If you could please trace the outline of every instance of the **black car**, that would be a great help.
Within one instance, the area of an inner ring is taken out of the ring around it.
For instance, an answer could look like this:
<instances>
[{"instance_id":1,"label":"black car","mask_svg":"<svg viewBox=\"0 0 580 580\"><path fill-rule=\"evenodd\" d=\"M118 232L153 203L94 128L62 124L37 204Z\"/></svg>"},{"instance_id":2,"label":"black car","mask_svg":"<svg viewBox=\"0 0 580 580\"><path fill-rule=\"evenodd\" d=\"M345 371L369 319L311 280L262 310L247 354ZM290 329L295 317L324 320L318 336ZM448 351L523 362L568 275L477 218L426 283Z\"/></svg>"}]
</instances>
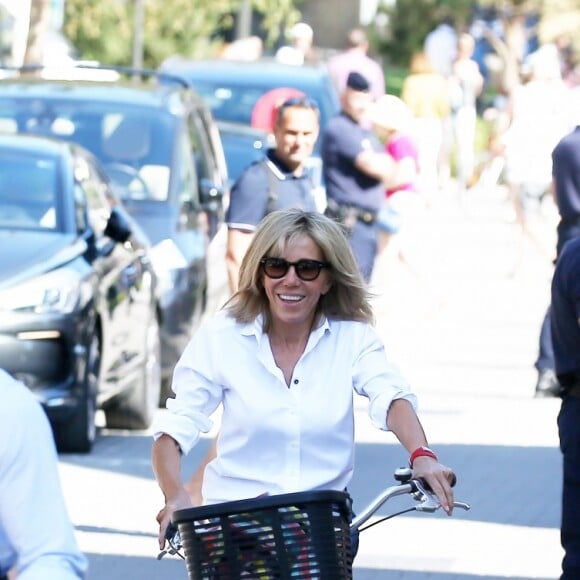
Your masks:
<instances>
[{"instance_id":1,"label":"black car","mask_svg":"<svg viewBox=\"0 0 580 580\"><path fill-rule=\"evenodd\" d=\"M151 240L153 264L161 287L160 313L163 379L166 386L178 358L203 314L207 288L207 248L209 240L223 221L223 195L227 193L227 170L218 130L207 106L194 92L179 85L160 84L155 76L148 81L121 80L114 82L95 81L7 80L0 82L0 131L49 135L78 143L92 152L101 163L123 204Z\"/></svg>"},{"instance_id":2,"label":"black car","mask_svg":"<svg viewBox=\"0 0 580 580\"><path fill-rule=\"evenodd\" d=\"M0 136L0 366L26 384L40 400L52 424L59 451L89 452L95 438L95 413L97 408L104 409L108 426L131 429L148 427L157 407L161 385L159 334L157 312L157 282L148 254L147 241L122 207L115 204L110 185L93 156L78 146L45 138L26 136Z\"/></svg>"}]
</instances>

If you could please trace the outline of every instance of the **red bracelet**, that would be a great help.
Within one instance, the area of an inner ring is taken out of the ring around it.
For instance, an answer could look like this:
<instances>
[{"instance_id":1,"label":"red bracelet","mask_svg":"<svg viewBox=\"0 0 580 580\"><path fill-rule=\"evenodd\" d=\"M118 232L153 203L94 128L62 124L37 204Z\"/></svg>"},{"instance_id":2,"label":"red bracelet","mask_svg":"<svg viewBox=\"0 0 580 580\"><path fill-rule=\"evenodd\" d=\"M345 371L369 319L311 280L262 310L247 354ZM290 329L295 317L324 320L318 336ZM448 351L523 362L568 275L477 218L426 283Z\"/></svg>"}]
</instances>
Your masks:
<instances>
[{"instance_id":1,"label":"red bracelet","mask_svg":"<svg viewBox=\"0 0 580 580\"><path fill-rule=\"evenodd\" d=\"M429 457L437 461L438 459L435 453L429 448L424 446L420 446L411 453L409 460L409 466L413 469L413 464L416 458L424 456Z\"/></svg>"}]
</instances>

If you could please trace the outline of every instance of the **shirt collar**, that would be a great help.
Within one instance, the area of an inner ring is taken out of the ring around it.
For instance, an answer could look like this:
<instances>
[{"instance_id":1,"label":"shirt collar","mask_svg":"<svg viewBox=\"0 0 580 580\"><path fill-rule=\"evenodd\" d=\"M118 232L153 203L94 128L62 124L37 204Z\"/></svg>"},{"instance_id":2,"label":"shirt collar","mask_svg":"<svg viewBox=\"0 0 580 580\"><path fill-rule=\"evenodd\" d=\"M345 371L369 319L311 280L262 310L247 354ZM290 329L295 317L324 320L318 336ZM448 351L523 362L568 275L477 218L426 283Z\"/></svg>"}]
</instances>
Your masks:
<instances>
[{"instance_id":1,"label":"shirt collar","mask_svg":"<svg viewBox=\"0 0 580 580\"><path fill-rule=\"evenodd\" d=\"M266 163L276 178L282 181L293 179L301 179L306 173L304 168L302 175L296 175L277 157L275 149L271 148L266 152Z\"/></svg>"},{"instance_id":2,"label":"shirt collar","mask_svg":"<svg viewBox=\"0 0 580 580\"><path fill-rule=\"evenodd\" d=\"M259 344L264 337L263 326L264 319L262 314L259 314L254 321L243 324L240 332L244 336L255 336ZM327 332L331 332L331 326L327 317L323 316L322 322L311 332L311 337L313 337L317 340Z\"/></svg>"}]
</instances>

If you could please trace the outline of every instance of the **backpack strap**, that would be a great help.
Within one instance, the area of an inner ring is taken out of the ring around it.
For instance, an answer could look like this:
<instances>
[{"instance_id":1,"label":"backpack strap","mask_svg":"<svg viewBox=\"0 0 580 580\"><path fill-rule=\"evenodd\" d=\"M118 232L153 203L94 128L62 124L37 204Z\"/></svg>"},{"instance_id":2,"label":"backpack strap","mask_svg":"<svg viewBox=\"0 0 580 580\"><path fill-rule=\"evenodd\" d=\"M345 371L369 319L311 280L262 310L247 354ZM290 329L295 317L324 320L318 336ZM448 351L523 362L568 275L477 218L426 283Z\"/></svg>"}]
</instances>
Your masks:
<instances>
[{"instance_id":1,"label":"backpack strap","mask_svg":"<svg viewBox=\"0 0 580 580\"><path fill-rule=\"evenodd\" d=\"M266 158L260 162L265 170L268 182L268 197L265 216L267 215L276 209L276 206L278 198L279 178L275 174L271 165L271 161Z\"/></svg>"}]
</instances>

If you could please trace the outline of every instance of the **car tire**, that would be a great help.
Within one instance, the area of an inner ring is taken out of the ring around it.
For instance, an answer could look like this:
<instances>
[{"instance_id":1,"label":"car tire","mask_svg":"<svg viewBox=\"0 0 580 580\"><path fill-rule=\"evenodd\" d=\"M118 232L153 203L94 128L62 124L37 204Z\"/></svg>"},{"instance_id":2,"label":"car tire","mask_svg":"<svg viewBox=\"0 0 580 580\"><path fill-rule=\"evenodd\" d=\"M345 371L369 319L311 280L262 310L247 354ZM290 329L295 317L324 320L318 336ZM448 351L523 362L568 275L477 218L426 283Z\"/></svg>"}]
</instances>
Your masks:
<instances>
[{"instance_id":1,"label":"car tire","mask_svg":"<svg viewBox=\"0 0 580 580\"><path fill-rule=\"evenodd\" d=\"M161 350L159 324L156 317L153 316L146 333L144 365L139 377L131 391L123 395L111 405L105 408L105 415L108 428L137 430L149 428L157 410L161 393Z\"/></svg>"},{"instance_id":2,"label":"car tire","mask_svg":"<svg viewBox=\"0 0 580 580\"><path fill-rule=\"evenodd\" d=\"M96 399L100 377L101 355L101 343L99 333L94 330L87 348L84 377L78 405L72 417L67 420L54 425L54 432L56 445L59 452L68 453L87 453L91 451L96 437L96 424L95 420L96 410Z\"/></svg>"}]
</instances>

